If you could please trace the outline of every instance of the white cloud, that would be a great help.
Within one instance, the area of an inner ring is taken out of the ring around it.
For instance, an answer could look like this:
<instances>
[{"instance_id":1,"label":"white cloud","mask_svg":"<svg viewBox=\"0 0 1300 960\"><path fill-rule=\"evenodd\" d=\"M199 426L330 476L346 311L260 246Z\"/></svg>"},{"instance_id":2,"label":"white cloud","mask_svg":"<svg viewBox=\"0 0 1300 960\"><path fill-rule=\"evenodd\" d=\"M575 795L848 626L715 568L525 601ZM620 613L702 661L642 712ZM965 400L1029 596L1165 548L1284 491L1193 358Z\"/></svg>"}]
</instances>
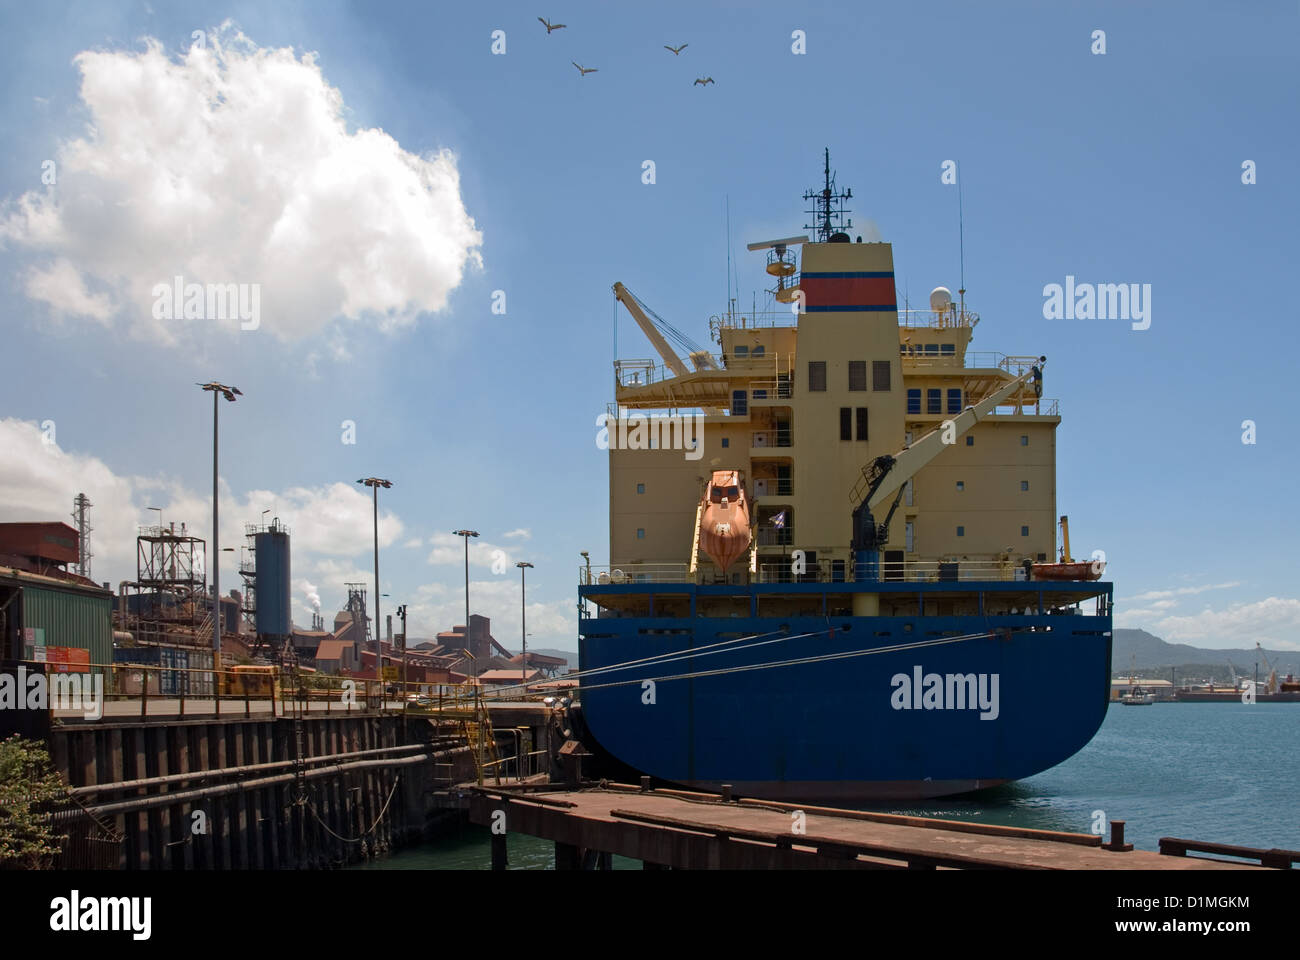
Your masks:
<instances>
[{"instance_id":1,"label":"white cloud","mask_svg":"<svg viewBox=\"0 0 1300 960\"><path fill-rule=\"evenodd\" d=\"M0 423L0 521L68 521L74 495L85 491L94 505L90 513L94 559L91 570L98 581L136 579L135 538L138 524L158 522L150 506L162 507L163 522L185 523L191 534L210 539L211 497L206 491L193 491L170 479L119 476L97 458L66 452L56 443L45 443L48 434L36 422L6 419ZM315 488L295 487L279 492L257 490L235 497L222 481L220 506L221 546L235 551L222 559L223 590L240 585L235 572L241 548L246 545L244 523L260 521L267 505L290 527L296 566L299 557L367 557L373 549L373 519L371 497L358 486L340 483ZM380 548L392 545L403 534L403 523L394 513L380 509L379 528ZM57 442L57 422L52 427Z\"/></svg>"},{"instance_id":2,"label":"white cloud","mask_svg":"<svg viewBox=\"0 0 1300 960\"><path fill-rule=\"evenodd\" d=\"M1200 646L1229 647L1253 647L1257 641L1267 647L1300 649L1295 639L1300 635L1300 599L1269 597L1262 600L1234 604L1223 610L1205 609L1199 613L1186 616L1166 616L1153 622L1147 629L1169 642L1185 642Z\"/></svg>"},{"instance_id":3,"label":"white cloud","mask_svg":"<svg viewBox=\"0 0 1300 960\"><path fill-rule=\"evenodd\" d=\"M515 558L505 547L485 541L480 538L469 538L469 562L471 566L495 567L494 572L503 573L515 563ZM429 541L434 546L427 559L430 565L463 565L465 561L465 545L462 537L449 533L437 533Z\"/></svg>"},{"instance_id":4,"label":"white cloud","mask_svg":"<svg viewBox=\"0 0 1300 960\"><path fill-rule=\"evenodd\" d=\"M517 579L502 578L489 580L472 580L470 586L471 613L490 617L492 635L507 649L517 653L520 647L520 588ZM420 587L416 592L416 599L408 603L408 631L411 636L433 637L439 632L464 622L464 586L433 583ZM576 598L569 600L546 602L530 601L527 605L528 643L530 647L556 647L573 650L577 647Z\"/></svg>"},{"instance_id":5,"label":"white cloud","mask_svg":"<svg viewBox=\"0 0 1300 960\"><path fill-rule=\"evenodd\" d=\"M98 458L66 452L55 443L46 444L47 433L37 423L9 418L0 421L0 522L47 521L69 523L75 495L85 491L94 505L89 514L92 527L92 573L98 581L135 579L135 548L136 522L142 522L142 510L135 505L136 484L129 478L119 477ZM57 423L53 424L55 441L58 436Z\"/></svg>"},{"instance_id":6,"label":"white cloud","mask_svg":"<svg viewBox=\"0 0 1300 960\"><path fill-rule=\"evenodd\" d=\"M1178 596L1196 595L1211 590L1226 589L1241 586L1240 580L1226 583L1203 585L1173 589L1148 591L1131 597L1120 599L1119 604L1137 601L1162 600Z\"/></svg>"},{"instance_id":7,"label":"white cloud","mask_svg":"<svg viewBox=\"0 0 1300 960\"><path fill-rule=\"evenodd\" d=\"M508 539L522 539L526 540L531 539L531 531L526 528L517 528L502 534L503 538Z\"/></svg>"},{"instance_id":8,"label":"white cloud","mask_svg":"<svg viewBox=\"0 0 1300 960\"><path fill-rule=\"evenodd\" d=\"M189 284L260 284L262 329L285 341L318 333L339 317L370 320L385 328L412 324L420 313L441 310L469 264L478 264L481 237L461 200L457 159L448 151L417 157L380 129L347 130L342 93L328 84L313 54L259 47L227 24L175 60L151 37L142 52L84 51L74 59L81 73L80 103L88 117L87 134L62 144L57 152L58 185L49 192L30 191L6 206L0 236L31 253L35 261L26 274L26 293L58 314L107 321L111 316L130 317L135 334L172 343L189 342L191 324L220 322L154 320L152 288L179 275ZM346 337L338 330L325 348L335 357L348 354Z\"/></svg>"},{"instance_id":9,"label":"white cloud","mask_svg":"<svg viewBox=\"0 0 1300 960\"><path fill-rule=\"evenodd\" d=\"M103 323L109 321L114 311L108 296L102 293L92 294L87 290L82 275L70 261L64 258L58 258L50 265L30 267L26 274L24 290L29 298L47 303L55 317L84 317Z\"/></svg>"}]
</instances>

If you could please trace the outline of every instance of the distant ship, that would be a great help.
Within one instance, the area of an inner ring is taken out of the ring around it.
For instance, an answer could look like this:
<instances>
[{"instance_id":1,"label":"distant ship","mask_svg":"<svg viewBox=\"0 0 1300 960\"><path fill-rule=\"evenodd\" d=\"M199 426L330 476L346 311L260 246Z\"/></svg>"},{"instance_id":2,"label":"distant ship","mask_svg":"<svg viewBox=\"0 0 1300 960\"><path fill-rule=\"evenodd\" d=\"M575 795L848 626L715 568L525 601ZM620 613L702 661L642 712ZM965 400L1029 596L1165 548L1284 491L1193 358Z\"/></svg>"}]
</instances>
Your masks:
<instances>
[{"instance_id":1,"label":"distant ship","mask_svg":"<svg viewBox=\"0 0 1300 960\"><path fill-rule=\"evenodd\" d=\"M649 442L610 443L610 566L580 571L580 663L584 678L572 710L574 736L605 762L684 787L803 802L922 798L969 791L1028 777L1060 763L1088 743L1104 720L1111 686L1112 587L1095 563L1056 563L1056 402L1042 397L1044 356L971 353L977 316L942 286L932 291L928 309L898 309L891 244L855 240L826 157L823 184L805 194L813 219L807 234L748 245L764 258L771 298L766 311L738 312L734 299L709 324L715 351L693 342L621 284L613 289L660 357L615 361L616 389L606 420L611 438L649 433Z\"/></svg>"}]
</instances>

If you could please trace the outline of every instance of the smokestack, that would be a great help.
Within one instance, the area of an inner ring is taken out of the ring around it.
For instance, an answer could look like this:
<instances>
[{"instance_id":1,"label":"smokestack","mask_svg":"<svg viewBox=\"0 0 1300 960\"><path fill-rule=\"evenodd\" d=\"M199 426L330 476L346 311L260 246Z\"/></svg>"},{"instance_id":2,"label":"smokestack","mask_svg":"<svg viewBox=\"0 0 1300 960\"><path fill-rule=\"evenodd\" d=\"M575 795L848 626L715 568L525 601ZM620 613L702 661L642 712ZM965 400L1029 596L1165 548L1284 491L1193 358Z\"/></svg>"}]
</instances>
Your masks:
<instances>
[{"instance_id":1,"label":"smokestack","mask_svg":"<svg viewBox=\"0 0 1300 960\"><path fill-rule=\"evenodd\" d=\"M386 638L389 643L391 643L393 638L393 633L392 614L388 614L386 617Z\"/></svg>"}]
</instances>

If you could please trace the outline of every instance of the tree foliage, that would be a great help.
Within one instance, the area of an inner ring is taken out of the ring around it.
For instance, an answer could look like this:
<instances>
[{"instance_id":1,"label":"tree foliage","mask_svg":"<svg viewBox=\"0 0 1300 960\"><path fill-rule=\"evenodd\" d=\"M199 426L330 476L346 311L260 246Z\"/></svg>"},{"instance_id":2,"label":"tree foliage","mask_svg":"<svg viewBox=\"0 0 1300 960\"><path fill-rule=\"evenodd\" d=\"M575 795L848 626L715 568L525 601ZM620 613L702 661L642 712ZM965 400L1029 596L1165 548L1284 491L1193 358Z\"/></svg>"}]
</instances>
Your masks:
<instances>
[{"instance_id":1,"label":"tree foliage","mask_svg":"<svg viewBox=\"0 0 1300 960\"><path fill-rule=\"evenodd\" d=\"M43 743L14 736L0 742L0 869L40 869L50 867L60 848L63 837L52 824L49 808L51 802L66 796L64 786Z\"/></svg>"}]
</instances>

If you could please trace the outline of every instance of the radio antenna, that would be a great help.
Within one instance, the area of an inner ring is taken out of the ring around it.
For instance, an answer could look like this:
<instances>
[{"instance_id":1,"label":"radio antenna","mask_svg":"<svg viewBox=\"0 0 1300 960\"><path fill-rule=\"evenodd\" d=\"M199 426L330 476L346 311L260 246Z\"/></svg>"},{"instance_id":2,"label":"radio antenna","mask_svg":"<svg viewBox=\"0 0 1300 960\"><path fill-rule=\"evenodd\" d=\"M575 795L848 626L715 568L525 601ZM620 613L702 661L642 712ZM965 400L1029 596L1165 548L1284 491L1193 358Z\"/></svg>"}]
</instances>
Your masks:
<instances>
[{"instance_id":1,"label":"radio antenna","mask_svg":"<svg viewBox=\"0 0 1300 960\"><path fill-rule=\"evenodd\" d=\"M964 218L962 192L962 182L963 174L959 160L958 167L959 209L959 260L960 282L959 293L961 314L964 318L964 295L966 291L964 279Z\"/></svg>"}]
</instances>

